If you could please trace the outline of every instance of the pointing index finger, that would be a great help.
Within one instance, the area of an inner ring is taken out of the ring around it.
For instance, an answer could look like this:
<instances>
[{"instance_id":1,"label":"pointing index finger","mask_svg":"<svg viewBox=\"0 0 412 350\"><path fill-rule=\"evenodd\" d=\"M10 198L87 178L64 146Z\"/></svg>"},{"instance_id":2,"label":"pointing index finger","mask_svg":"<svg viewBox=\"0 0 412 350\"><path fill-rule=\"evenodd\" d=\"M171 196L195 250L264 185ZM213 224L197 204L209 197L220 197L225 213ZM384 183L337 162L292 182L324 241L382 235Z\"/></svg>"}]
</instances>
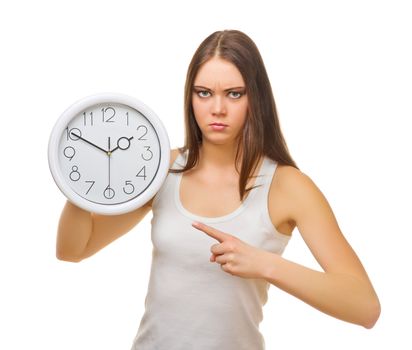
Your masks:
<instances>
[{"instance_id":1,"label":"pointing index finger","mask_svg":"<svg viewBox=\"0 0 412 350\"><path fill-rule=\"evenodd\" d=\"M202 231L211 237L215 239L221 243L230 236L231 235L229 235L218 230L214 228L209 226L202 223L197 222L193 222L192 225L194 227L197 229Z\"/></svg>"}]
</instances>

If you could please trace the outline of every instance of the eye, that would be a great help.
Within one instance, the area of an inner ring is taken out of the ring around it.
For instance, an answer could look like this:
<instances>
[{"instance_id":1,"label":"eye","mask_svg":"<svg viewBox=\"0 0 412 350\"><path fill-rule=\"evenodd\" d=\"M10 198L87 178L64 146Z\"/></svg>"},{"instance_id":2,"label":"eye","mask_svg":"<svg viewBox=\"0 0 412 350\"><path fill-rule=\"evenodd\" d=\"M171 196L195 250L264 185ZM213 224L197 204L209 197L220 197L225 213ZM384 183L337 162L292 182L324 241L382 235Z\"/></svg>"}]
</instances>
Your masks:
<instances>
[{"instance_id":1,"label":"eye","mask_svg":"<svg viewBox=\"0 0 412 350\"><path fill-rule=\"evenodd\" d=\"M197 90L195 91L197 95L201 98L206 98L211 96L211 93L209 91L205 90Z\"/></svg>"},{"instance_id":2,"label":"eye","mask_svg":"<svg viewBox=\"0 0 412 350\"><path fill-rule=\"evenodd\" d=\"M244 93L243 92L235 91L230 91L228 94L230 98L234 99L238 99L243 96Z\"/></svg>"}]
</instances>

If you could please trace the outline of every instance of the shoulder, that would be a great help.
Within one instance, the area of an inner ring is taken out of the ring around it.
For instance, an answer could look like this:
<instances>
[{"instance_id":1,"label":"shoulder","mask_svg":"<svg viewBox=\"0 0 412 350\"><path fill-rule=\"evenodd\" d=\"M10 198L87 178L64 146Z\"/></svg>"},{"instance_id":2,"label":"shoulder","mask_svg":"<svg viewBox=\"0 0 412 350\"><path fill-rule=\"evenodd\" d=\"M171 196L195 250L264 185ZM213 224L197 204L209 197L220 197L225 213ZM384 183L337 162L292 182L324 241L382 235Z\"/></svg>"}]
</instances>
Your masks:
<instances>
[{"instance_id":1,"label":"shoulder","mask_svg":"<svg viewBox=\"0 0 412 350\"><path fill-rule=\"evenodd\" d=\"M286 165L278 165L271 185L283 190L290 191L306 190L311 188L315 185L311 178L306 174L300 170L292 166Z\"/></svg>"},{"instance_id":2,"label":"shoulder","mask_svg":"<svg viewBox=\"0 0 412 350\"><path fill-rule=\"evenodd\" d=\"M279 202L288 213L288 217L296 223L301 219L303 215L307 214L314 211L309 209L324 207L328 206L326 199L311 177L295 167L286 165L278 165L271 184L269 201L275 202Z\"/></svg>"}]
</instances>

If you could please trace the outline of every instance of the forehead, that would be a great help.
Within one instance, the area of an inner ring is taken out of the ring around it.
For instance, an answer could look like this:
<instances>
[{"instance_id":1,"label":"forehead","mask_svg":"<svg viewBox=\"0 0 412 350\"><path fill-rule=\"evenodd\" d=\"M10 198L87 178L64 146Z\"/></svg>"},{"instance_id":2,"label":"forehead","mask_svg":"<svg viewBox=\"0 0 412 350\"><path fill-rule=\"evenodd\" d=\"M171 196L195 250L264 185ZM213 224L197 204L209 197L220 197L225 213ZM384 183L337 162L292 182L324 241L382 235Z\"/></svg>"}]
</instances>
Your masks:
<instances>
[{"instance_id":1,"label":"forehead","mask_svg":"<svg viewBox=\"0 0 412 350\"><path fill-rule=\"evenodd\" d=\"M228 61L218 57L213 57L204 63L200 68L195 78L194 83L195 85L199 85L207 87L211 87L217 85L227 87L234 87L245 86L244 81L242 76L240 72L236 66L232 63Z\"/></svg>"}]
</instances>

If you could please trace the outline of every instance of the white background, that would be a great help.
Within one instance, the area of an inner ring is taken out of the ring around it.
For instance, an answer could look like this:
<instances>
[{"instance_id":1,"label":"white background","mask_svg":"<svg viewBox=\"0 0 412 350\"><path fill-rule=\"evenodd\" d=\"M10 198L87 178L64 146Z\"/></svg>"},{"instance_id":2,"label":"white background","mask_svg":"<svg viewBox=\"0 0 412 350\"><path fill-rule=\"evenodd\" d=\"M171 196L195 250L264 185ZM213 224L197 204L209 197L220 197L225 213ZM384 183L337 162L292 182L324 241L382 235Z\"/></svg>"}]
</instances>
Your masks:
<instances>
[{"instance_id":1,"label":"white background","mask_svg":"<svg viewBox=\"0 0 412 350\"><path fill-rule=\"evenodd\" d=\"M411 50L412 16L408 1L270 1L226 1L52 1L3 1L0 6L0 144L1 148L0 193L2 204L0 242L0 349L129 349L142 316L151 259L150 225L151 213L131 232L89 259L78 264L60 262L55 257L55 239L57 223L65 199L53 182L47 163L47 141L57 117L72 103L83 96L105 91L126 93L139 98L157 112L167 128L173 148L183 146L183 87L187 66L196 48L207 35L222 29L239 29L249 35L259 47L272 83L282 128L293 157L302 171L309 175L329 200L343 232L362 260L383 304L381 318L373 329L369 330L331 318L272 286L261 327L268 349L373 349L377 348L410 349L411 287L406 283L410 281L411 205L411 127L412 57ZM296 229L284 257L313 268L319 269Z\"/></svg>"}]
</instances>

